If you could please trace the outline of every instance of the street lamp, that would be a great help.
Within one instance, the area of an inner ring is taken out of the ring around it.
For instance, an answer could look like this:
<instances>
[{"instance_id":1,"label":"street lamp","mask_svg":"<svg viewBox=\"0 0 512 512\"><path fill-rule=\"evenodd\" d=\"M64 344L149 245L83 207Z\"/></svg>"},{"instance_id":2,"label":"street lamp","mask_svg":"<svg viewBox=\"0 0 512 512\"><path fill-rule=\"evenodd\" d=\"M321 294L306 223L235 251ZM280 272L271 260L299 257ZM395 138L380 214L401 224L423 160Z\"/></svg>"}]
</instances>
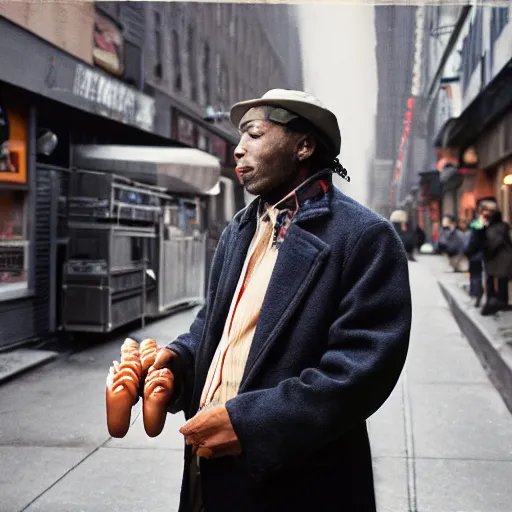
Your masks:
<instances>
[{"instance_id":1,"label":"street lamp","mask_svg":"<svg viewBox=\"0 0 512 512\"><path fill-rule=\"evenodd\" d=\"M40 129L38 134L37 143L37 152L45 156L50 156L55 149L58 143L58 138L55 133L50 130L46 129Z\"/></svg>"},{"instance_id":2,"label":"street lamp","mask_svg":"<svg viewBox=\"0 0 512 512\"><path fill-rule=\"evenodd\" d=\"M213 123L218 120L228 120L230 117L230 112L217 111L210 105L206 107L205 112L206 115L203 118L205 121Z\"/></svg>"}]
</instances>

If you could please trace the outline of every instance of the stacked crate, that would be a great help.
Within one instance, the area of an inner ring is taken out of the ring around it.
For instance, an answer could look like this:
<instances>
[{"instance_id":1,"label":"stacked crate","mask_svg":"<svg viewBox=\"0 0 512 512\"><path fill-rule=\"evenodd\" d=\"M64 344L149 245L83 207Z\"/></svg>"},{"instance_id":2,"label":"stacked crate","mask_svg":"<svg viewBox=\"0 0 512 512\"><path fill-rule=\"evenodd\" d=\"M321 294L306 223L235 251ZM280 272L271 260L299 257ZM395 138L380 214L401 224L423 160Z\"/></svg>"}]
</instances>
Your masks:
<instances>
[{"instance_id":1,"label":"stacked crate","mask_svg":"<svg viewBox=\"0 0 512 512\"><path fill-rule=\"evenodd\" d=\"M146 272L151 255L152 240L157 236L164 195L160 190L113 174L88 171L76 171L70 175L68 206L69 241L67 258L63 272L63 326L66 331L97 332L109 332L132 321L145 318L145 303L148 291L155 287L155 283L148 277Z\"/></svg>"}]
</instances>

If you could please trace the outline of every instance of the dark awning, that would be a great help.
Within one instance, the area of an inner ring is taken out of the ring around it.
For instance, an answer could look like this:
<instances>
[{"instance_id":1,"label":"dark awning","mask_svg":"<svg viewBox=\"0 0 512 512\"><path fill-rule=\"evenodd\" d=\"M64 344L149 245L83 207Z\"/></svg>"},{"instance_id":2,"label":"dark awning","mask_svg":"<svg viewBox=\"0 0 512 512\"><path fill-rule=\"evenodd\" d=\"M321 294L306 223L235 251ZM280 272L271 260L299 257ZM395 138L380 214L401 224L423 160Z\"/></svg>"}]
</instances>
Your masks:
<instances>
[{"instance_id":1,"label":"dark awning","mask_svg":"<svg viewBox=\"0 0 512 512\"><path fill-rule=\"evenodd\" d=\"M106 145L78 145L73 148L73 166L79 169L108 172L118 174L140 182L164 188L171 192L177 193L207 195L217 195L220 191L219 180L221 168L219 160L215 157L203 151L191 148Z\"/></svg>"},{"instance_id":2,"label":"dark awning","mask_svg":"<svg viewBox=\"0 0 512 512\"><path fill-rule=\"evenodd\" d=\"M440 129L436 136L434 140L434 148L444 148L449 147L448 144L452 131L457 124L457 118L449 118L443 125Z\"/></svg>"},{"instance_id":3,"label":"dark awning","mask_svg":"<svg viewBox=\"0 0 512 512\"><path fill-rule=\"evenodd\" d=\"M504 67L462 113L450 129L449 137L447 137L446 143L448 147L465 148L475 141L481 133L502 116L508 109L512 108L512 58Z\"/></svg>"}]
</instances>

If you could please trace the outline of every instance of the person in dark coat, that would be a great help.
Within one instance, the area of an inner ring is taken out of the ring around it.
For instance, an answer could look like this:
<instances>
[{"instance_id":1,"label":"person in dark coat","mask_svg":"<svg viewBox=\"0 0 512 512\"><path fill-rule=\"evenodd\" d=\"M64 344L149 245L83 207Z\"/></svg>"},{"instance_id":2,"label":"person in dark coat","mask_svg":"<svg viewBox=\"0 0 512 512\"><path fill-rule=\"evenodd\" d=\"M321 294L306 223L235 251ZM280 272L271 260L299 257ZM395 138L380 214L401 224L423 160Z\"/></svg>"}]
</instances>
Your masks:
<instances>
[{"instance_id":1,"label":"person in dark coat","mask_svg":"<svg viewBox=\"0 0 512 512\"><path fill-rule=\"evenodd\" d=\"M457 222L454 217L448 215L443 218L443 230L439 238L438 245L438 250L446 255L448 259L448 261L454 272L466 272L468 269L468 263L464 255L464 250L467 238L463 232L459 229Z\"/></svg>"},{"instance_id":2,"label":"person in dark coat","mask_svg":"<svg viewBox=\"0 0 512 512\"><path fill-rule=\"evenodd\" d=\"M417 226L415 230L415 246L418 251L420 251L423 245L425 244L426 240L426 236L425 232L421 227Z\"/></svg>"},{"instance_id":3,"label":"person in dark coat","mask_svg":"<svg viewBox=\"0 0 512 512\"><path fill-rule=\"evenodd\" d=\"M510 228L508 224L503 222L501 212L497 210L484 210L484 216L486 223L484 247L483 248L483 257L487 278L487 303L484 309L489 315L498 310L504 310L508 309L509 298L508 289L508 283L512 275L512 243L510 237Z\"/></svg>"},{"instance_id":4,"label":"person in dark coat","mask_svg":"<svg viewBox=\"0 0 512 512\"><path fill-rule=\"evenodd\" d=\"M256 199L238 213L222 234L212 264L206 302L188 331L160 350L151 373L165 367L172 370L174 390L168 409L172 414L184 410L187 422L180 430L185 439L185 461L179 512L245 512L376 511L371 453L366 420L380 408L395 387L406 360L411 326L411 302L407 256L392 224L345 195L331 183L333 171L346 177L346 171L337 160L341 141L336 117L316 99L300 91L274 90L255 100L239 103L231 109L231 119L242 135L235 152L239 180Z\"/></svg>"},{"instance_id":5,"label":"person in dark coat","mask_svg":"<svg viewBox=\"0 0 512 512\"><path fill-rule=\"evenodd\" d=\"M475 306L479 307L484 293L483 284L483 253L485 241L485 226L482 218L480 215L470 223L469 234L464 249L464 253L468 259L469 263L470 284L469 289L470 296L475 298Z\"/></svg>"},{"instance_id":6,"label":"person in dark coat","mask_svg":"<svg viewBox=\"0 0 512 512\"><path fill-rule=\"evenodd\" d=\"M416 261L414 257L415 238L412 232L408 229L407 220L407 212L401 210L397 210L392 213L390 217L390 221L395 229L404 246L406 253L408 257L409 261Z\"/></svg>"}]
</instances>

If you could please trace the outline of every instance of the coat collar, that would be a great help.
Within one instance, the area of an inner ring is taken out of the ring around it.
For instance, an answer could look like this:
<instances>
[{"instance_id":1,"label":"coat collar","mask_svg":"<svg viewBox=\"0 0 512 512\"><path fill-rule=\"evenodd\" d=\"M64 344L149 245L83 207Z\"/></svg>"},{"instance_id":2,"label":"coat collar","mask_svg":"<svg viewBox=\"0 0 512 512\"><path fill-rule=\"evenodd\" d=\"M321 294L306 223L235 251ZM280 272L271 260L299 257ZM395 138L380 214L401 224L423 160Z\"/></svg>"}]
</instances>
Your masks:
<instances>
[{"instance_id":1,"label":"coat collar","mask_svg":"<svg viewBox=\"0 0 512 512\"><path fill-rule=\"evenodd\" d=\"M332 179L332 171L329 169L323 169L312 176L305 181L290 194L285 198L276 204L276 208L283 211L293 211L293 221L298 222L325 215L331 214L331 202L333 190ZM256 220L258 216L264 212L264 200L258 195L242 212L239 222L238 228L241 229L247 224ZM326 187L320 192L317 186ZM298 209L294 212L293 205L298 205Z\"/></svg>"},{"instance_id":2,"label":"coat collar","mask_svg":"<svg viewBox=\"0 0 512 512\"><path fill-rule=\"evenodd\" d=\"M256 328L240 389L247 389L264 364L268 353L314 284L330 252L330 247L316 236L299 225L303 221L324 216L331 215L331 203L334 192L330 169L317 173L297 188L300 198L299 208L291 221L287 223L285 236L280 244L278 257L260 313L261 320ZM208 371L209 363L212 359L217 346L254 232L260 210L261 198L256 198L236 217L233 237L219 281L220 285L211 312L213 322L210 326L210 335L197 360L196 374L199 384L194 393L193 404L198 405L199 397ZM323 194L311 196L306 192L311 184L317 180L325 180L328 185Z\"/></svg>"}]
</instances>

